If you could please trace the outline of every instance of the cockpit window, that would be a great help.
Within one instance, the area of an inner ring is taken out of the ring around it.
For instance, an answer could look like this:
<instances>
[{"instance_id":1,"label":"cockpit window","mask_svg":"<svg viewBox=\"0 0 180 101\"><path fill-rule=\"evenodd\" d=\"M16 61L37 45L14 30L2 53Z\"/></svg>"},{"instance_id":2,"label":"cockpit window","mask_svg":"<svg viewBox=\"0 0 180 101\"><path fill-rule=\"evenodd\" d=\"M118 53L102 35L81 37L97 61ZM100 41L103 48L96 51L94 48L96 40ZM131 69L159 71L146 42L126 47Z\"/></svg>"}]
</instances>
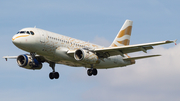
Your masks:
<instances>
[{"instance_id":1,"label":"cockpit window","mask_svg":"<svg viewBox=\"0 0 180 101\"><path fill-rule=\"evenodd\" d=\"M20 34L22 34L26 33L26 31L20 31Z\"/></svg>"},{"instance_id":2,"label":"cockpit window","mask_svg":"<svg viewBox=\"0 0 180 101\"><path fill-rule=\"evenodd\" d=\"M16 33L19 34L29 34L34 35L34 32L32 31L20 31Z\"/></svg>"},{"instance_id":3,"label":"cockpit window","mask_svg":"<svg viewBox=\"0 0 180 101\"><path fill-rule=\"evenodd\" d=\"M32 31L30 31L31 35L34 35L34 32Z\"/></svg>"},{"instance_id":4,"label":"cockpit window","mask_svg":"<svg viewBox=\"0 0 180 101\"><path fill-rule=\"evenodd\" d=\"M30 34L30 32L28 31L25 33Z\"/></svg>"}]
</instances>

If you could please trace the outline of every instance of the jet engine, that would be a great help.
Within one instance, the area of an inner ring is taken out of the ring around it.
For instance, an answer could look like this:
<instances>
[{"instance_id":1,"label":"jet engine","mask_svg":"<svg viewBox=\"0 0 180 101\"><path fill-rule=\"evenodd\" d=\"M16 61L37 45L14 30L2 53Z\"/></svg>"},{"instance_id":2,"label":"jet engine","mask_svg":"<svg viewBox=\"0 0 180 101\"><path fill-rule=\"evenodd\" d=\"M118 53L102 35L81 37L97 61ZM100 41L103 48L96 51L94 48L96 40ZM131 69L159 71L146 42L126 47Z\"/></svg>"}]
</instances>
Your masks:
<instances>
[{"instance_id":1,"label":"jet engine","mask_svg":"<svg viewBox=\"0 0 180 101\"><path fill-rule=\"evenodd\" d=\"M79 49L75 51L74 58L78 61L84 62L88 64L96 64L100 63L100 61L97 55L94 53L90 51L83 49Z\"/></svg>"},{"instance_id":2,"label":"jet engine","mask_svg":"<svg viewBox=\"0 0 180 101\"><path fill-rule=\"evenodd\" d=\"M37 69L41 69L42 67L42 63L37 60L38 59L33 59L31 55L25 54L23 55L19 55L17 59L17 64L21 67L27 69L33 69L33 70Z\"/></svg>"}]
</instances>

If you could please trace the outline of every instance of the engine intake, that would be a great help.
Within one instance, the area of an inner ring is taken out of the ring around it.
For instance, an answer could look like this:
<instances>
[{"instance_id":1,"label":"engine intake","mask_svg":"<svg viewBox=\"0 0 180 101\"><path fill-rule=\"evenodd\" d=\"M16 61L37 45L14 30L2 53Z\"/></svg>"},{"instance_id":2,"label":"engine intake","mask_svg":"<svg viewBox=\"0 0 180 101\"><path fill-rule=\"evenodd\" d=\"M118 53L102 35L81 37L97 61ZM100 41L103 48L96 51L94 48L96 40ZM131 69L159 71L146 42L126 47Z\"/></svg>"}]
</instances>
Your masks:
<instances>
[{"instance_id":1,"label":"engine intake","mask_svg":"<svg viewBox=\"0 0 180 101\"><path fill-rule=\"evenodd\" d=\"M32 59L31 55L26 54L28 55L23 54L25 55L19 55L17 59L17 64L21 67L27 69L33 69L33 70L37 69L41 69L42 67L42 63L37 61L37 59L34 59L34 63L33 61L33 57Z\"/></svg>"},{"instance_id":2,"label":"engine intake","mask_svg":"<svg viewBox=\"0 0 180 101\"><path fill-rule=\"evenodd\" d=\"M79 49L75 51L74 57L77 61L81 61L89 64L96 64L100 63L100 61L97 55L90 51L82 49Z\"/></svg>"}]
</instances>

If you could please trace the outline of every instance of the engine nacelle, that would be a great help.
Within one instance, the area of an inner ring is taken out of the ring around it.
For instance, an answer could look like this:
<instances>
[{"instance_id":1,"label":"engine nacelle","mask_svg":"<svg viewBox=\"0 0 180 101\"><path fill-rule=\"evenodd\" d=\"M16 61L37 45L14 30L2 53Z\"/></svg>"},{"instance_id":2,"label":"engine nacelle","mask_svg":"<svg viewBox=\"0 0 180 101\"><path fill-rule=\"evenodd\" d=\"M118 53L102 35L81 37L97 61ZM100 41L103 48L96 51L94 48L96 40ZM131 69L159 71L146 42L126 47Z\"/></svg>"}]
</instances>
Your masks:
<instances>
[{"instance_id":1,"label":"engine nacelle","mask_svg":"<svg viewBox=\"0 0 180 101\"><path fill-rule=\"evenodd\" d=\"M100 63L100 60L99 60L97 55L90 51L82 49L79 49L75 51L74 57L77 61L81 61L86 63L89 64L96 64Z\"/></svg>"},{"instance_id":2,"label":"engine nacelle","mask_svg":"<svg viewBox=\"0 0 180 101\"><path fill-rule=\"evenodd\" d=\"M17 64L21 67L27 69L33 69L33 70L37 69L41 69L42 67L42 63L37 61L37 59L34 59L34 63L33 64L33 59L31 55L23 54L25 55L19 55L17 59Z\"/></svg>"}]
</instances>

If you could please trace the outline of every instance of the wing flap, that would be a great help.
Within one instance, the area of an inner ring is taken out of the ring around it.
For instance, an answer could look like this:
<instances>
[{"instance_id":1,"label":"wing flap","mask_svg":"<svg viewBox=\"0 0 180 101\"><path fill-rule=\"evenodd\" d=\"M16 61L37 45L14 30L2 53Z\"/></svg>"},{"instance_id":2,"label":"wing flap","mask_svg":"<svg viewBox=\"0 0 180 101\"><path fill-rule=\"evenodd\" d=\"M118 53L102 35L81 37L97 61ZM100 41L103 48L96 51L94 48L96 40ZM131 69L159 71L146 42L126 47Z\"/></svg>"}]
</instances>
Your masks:
<instances>
[{"instance_id":1,"label":"wing flap","mask_svg":"<svg viewBox=\"0 0 180 101\"><path fill-rule=\"evenodd\" d=\"M146 58L155 57L160 56L162 55L147 55L149 56L145 56L133 57L127 58L123 58L123 60L134 60Z\"/></svg>"}]
</instances>

